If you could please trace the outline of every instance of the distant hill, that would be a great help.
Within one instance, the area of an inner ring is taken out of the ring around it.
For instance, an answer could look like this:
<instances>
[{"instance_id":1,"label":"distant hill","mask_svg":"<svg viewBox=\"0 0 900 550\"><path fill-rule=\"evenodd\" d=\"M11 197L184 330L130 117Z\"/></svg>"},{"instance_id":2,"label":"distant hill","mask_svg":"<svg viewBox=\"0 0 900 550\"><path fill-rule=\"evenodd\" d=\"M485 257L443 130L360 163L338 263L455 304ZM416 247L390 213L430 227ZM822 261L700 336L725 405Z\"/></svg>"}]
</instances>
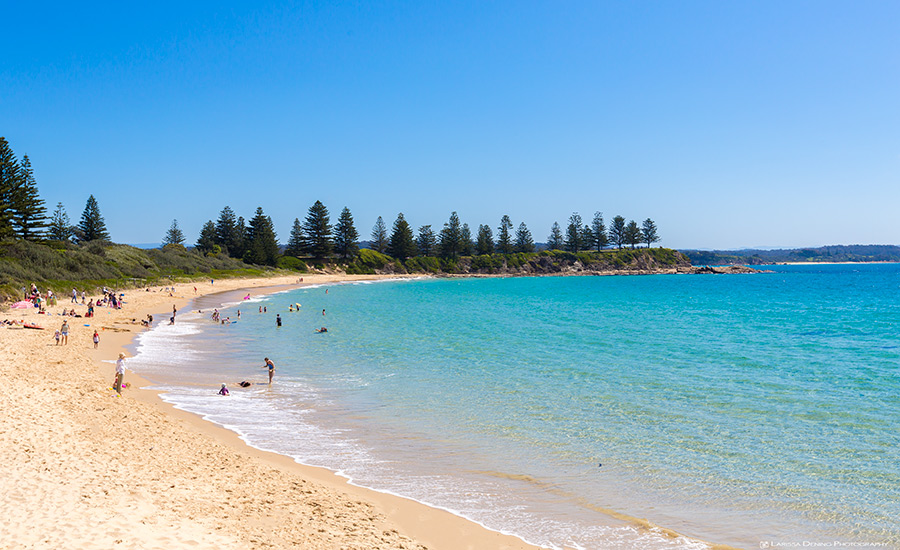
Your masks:
<instances>
[{"instance_id":1,"label":"distant hill","mask_svg":"<svg viewBox=\"0 0 900 550\"><path fill-rule=\"evenodd\" d=\"M682 253L689 257L693 265L762 265L789 262L900 262L900 246L890 245L833 245L815 248L764 250L751 249L706 251L698 250L681 250Z\"/></svg>"}]
</instances>

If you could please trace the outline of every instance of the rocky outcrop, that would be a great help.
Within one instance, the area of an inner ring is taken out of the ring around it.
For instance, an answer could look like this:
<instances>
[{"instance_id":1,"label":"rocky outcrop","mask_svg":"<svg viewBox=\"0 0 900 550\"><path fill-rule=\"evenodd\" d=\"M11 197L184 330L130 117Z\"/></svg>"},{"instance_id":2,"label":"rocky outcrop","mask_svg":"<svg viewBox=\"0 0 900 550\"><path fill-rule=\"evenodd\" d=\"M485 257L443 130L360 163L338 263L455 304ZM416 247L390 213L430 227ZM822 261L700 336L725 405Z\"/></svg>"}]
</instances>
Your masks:
<instances>
[{"instance_id":1,"label":"rocky outcrop","mask_svg":"<svg viewBox=\"0 0 900 550\"><path fill-rule=\"evenodd\" d=\"M686 269L677 271L680 273L699 274L734 274L757 273L769 273L772 271L764 271L741 265L730 265L726 266L691 266Z\"/></svg>"}]
</instances>

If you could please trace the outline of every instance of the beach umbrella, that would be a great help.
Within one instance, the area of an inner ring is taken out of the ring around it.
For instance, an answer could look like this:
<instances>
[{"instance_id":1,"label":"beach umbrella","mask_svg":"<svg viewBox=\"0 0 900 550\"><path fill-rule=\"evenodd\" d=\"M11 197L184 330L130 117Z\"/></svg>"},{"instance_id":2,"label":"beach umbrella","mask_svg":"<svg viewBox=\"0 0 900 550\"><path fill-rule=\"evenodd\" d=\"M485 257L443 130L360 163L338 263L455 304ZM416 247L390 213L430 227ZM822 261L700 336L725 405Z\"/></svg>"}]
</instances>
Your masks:
<instances>
[{"instance_id":1,"label":"beach umbrella","mask_svg":"<svg viewBox=\"0 0 900 550\"><path fill-rule=\"evenodd\" d=\"M20 301L11 305L11 308L18 309L26 309L34 307L32 303L28 301Z\"/></svg>"}]
</instances>

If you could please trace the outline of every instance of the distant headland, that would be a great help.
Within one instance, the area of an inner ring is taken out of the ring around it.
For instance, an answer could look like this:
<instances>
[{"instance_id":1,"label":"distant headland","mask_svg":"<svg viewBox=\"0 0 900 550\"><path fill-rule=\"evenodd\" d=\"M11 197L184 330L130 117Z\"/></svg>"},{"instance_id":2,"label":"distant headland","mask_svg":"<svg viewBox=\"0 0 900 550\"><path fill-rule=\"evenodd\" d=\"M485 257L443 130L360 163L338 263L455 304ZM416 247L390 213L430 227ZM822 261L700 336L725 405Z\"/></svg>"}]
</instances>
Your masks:
<instances>
[{"instance_id":1,"label":"distant headland","mask_svg":"<svg viewBox=\"0 0 900 550\"><path fill-rule=\"evenodd\" d=\"M768 265L790 263L871 263L900 262L900 246L890 245L833 245L824 247L767 250L757 249L723 250L681 250L690 260L692 264L723 265Z\"/></svg>"}]
</instances>

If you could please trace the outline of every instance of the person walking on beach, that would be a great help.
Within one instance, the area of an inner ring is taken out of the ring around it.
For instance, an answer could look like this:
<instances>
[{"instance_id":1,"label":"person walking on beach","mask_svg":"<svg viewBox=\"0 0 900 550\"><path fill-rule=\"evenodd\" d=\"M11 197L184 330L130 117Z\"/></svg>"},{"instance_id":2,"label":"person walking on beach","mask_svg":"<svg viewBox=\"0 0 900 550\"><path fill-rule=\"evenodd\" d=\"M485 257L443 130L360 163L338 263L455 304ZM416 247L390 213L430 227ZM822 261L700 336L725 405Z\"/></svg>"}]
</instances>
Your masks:
<instances>
[{"instance_id":1,"label":"person walking on beach","mask_svg":"<svg viewBox=\"0 0 900 550\"><path fill-rule=\"evenodd\" d=\"M97 330L95 330L93 336L94 349L97 349L99 344L100 339L99 334Z\"/></svg>"},{"instance_id":2,"label":"person walking on beach","mask_svg":"<svg viewBox=\"0 0 900 550\"><path fill-rule=\"evenodd\" d=\"M62 344L66 345L68 336L69 328L68 322L64 319L63 323L60 329L60 333L62 342Z\"/></svg>"},{"instance_id":3,"label":"person walking on beach","mask_svg":"<svg viewBox=\"0 0 900 550\"><path fill-rule=\"evenodd\" d=\"M114 387L115 391L119 394L121 394L123 380L125 369L125 353L119 353L118 359L116 362L116 377Z\"/></svg>"},{"instance_id":4,"label":"person walking on beach","mask_svg":"<svg viewBox=\"0 0 900 550\"><path fill-rule=\"evenodd\" d=\"M72 290L72 296L71 303L77 303L77 291L74 287Z\"/></svg>"},{"instance_id":5,"label":"person walking on beach","mask_svg":"<svg viewBox=\"0 0 900 550\"><path fill-rule=\"evenodd\" d=\"M264 358L265 364L262 368L268 368L269 385L271 385L273 380L275 365L268 357Z\"/></svg>"}]
</instances>

